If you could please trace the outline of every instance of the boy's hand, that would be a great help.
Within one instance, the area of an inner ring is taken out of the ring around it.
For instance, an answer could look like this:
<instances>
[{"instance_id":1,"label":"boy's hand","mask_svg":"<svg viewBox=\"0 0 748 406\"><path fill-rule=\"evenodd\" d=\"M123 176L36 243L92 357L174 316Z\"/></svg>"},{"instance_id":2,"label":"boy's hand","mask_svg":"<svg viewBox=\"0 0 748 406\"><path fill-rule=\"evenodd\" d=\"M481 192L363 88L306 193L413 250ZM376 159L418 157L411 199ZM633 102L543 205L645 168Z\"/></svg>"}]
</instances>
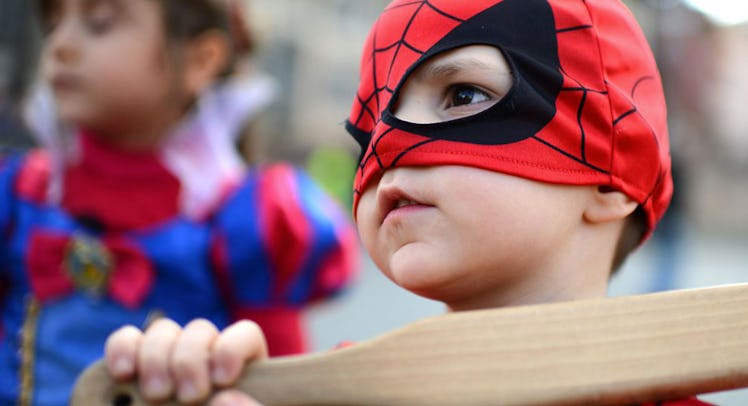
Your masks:
<instances>
[{"instance_id":1,"label":"boy's hand","mask_svg":"<svg viewBox=\"0 0 748 406\"><path fill-rule=\"evenodd\" d=\"M123 327L108 337L105 349L106 364L113 377L118 380L128 380L137 377L142 395L148 400L156 402L167 399L175 394L181 403L193 403L206 400L213 387L228 387L236 381L247 362L268 357L264 334L257 325L250 321L240 321L220 332L207 320L193 320L183 329L173 321L160 318L143 332L134 327ZM219 394L212 400L211 405L258 405L251 398L236 391L227 390Z\"/></svg>"}]
</instances>

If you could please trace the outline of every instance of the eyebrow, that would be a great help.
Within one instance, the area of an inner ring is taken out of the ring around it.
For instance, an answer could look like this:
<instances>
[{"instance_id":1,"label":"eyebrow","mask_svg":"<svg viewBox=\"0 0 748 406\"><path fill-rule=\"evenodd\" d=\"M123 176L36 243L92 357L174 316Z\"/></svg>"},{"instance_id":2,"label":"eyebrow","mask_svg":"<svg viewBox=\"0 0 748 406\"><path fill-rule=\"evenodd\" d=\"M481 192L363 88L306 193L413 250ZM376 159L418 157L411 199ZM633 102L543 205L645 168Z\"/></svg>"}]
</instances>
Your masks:
<instances>
[{"instance_id":1,"label":"eyebrow","mask_svg":"<svg viewBox=\"0 0 748 406\"><path fill-rule=\"evenodd\" d=\"M430 64L424 69L418 72L414 77L421 80L440 79L448 79L464 71L490 71L499 69L495 64L487 63L477 58L471 58L450 59Z\"/></svg>"},{"instance_id":2,"label":"eyebrow","mask_svg":"<svg viewBox=\"0 0 748 406\"><path fill-rule=\"evenodd\" d=\"M111 4L115 6L119 6L120 2L119 0L83 0L82 4L86 7L91 7L100 4Z\"/></svg>"}]
</instances>

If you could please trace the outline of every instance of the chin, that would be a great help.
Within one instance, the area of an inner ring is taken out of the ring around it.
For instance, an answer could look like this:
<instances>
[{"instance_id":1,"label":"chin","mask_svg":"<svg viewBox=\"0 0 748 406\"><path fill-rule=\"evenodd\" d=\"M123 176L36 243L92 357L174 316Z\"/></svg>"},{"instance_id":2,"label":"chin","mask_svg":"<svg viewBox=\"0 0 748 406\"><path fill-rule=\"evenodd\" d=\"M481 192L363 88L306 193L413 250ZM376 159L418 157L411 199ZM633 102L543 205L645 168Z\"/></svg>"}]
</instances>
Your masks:
<instances>
[{"instance_id":1,"label":"chin","mask_svg":"<svg viewBox=\"0 0 748 406\"><path fill-rule=\"evenodd\" d=\"M70 107L59 107L58 115L61 121L67 124L72 125L79 127L91 127L87 124L91 121L89 118L90 115L78 108Z\"/></svg>"},{"instance_id":2,"label":"chin","mask_svg":"<svg viewBox=\"0 0 748 406\"><path fill-rule=\"evenodd\" d=\"M436 266L432 263L419 261L414 263L392 263L386 275L399 286L413 293L426 298L436 300L440 300L444 297L447 290L453 283L447 271Z\"/></svg>"}]
</instances>

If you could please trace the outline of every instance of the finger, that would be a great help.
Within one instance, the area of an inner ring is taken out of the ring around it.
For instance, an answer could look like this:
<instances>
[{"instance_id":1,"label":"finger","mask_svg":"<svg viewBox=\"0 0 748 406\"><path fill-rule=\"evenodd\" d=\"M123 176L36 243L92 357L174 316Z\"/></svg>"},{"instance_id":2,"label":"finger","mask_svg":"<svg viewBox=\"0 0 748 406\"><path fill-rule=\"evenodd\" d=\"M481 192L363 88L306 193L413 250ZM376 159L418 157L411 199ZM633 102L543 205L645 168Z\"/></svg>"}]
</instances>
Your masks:
<instances>
[{"instance_id":1,"label":"finger","mask_svg":"<svg viewBox=\"0 0 748 406\"><path fill-rule=\"evenodd\" d=\"M262 406L260 403L243 393L239 391L235 390L226 390L219 393L213 398L209 404L211 406Z\"/></svg>"},{"instance_id":2,"label":"finger","mask_svg":"<svg viewBox=\"0 0 748 406\"><path fill-rule=\"evenodd\" d=\"M132 326L126 326L119 329L109 336L105 344L105 360L107 367L114 378L118 380L127 380L133 378L135 373L137 354L142 338L143 334L140 330Z\"/></svg>"},{"instance_id":3,"label":"finger","mask_svg":"<svg viewBox=\"0 0 748 406\"><path fill-rule=\"evenodd\" d=\"M171 374L175 378L177 386L177 395L179 400L184 403L191 403L206 399L210 393L211 386L210 367L210 350L211 346L218 335L218 330L210 321L199 319L189 323L184 329L174 347L171 363Z\"/></svg>"},{"instance_id":4,"label":"finger","mask_svg":"<svg viewBox=\"0 0 748 406\"><path fill-rule=\"evenodd\" d=\"M169 319L159 319L152 323L150 327L146 330L142 338L137 360L140 384L143 396L150 401L159 401L167 399L174 393L174 383L170 374L169 363L173 348L181 332L179 325Z\"/></svg>"},{"instance_id":5,"label":"finger","mask_svg":"<svg viewBox=\"0 0 748 406\"><path fill-rule=\"evenodd\" d=\"M215 340L212 351L212 374L213 382L218 386L224 387L233 384L239 377L247 361L266 358L268 353L265 338L259 326L251 321L244 320L236 323L225 329Z\"/></svg>"}]
</instances>

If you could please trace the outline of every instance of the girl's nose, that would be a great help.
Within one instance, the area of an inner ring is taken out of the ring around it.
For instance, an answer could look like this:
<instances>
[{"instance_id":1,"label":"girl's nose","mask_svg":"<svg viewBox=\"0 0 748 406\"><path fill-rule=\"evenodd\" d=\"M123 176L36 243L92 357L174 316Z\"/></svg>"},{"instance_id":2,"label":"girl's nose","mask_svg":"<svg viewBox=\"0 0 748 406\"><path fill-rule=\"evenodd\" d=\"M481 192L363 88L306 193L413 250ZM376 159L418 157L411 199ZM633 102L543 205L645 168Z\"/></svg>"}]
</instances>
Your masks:
<instances>
[{"instance_id":1,"label":"girl's nose","mask_svg":"<svg viewBox=\"0 0 748 406\"><path fill-rule=\"evenodd\" d=\"M49 55L58 62L65 63L69 63L73 62L79 57L80 53L79 45L74 25L69 23L60 23L50 35L48 49Z\"/></svg>"}]
</instances>

